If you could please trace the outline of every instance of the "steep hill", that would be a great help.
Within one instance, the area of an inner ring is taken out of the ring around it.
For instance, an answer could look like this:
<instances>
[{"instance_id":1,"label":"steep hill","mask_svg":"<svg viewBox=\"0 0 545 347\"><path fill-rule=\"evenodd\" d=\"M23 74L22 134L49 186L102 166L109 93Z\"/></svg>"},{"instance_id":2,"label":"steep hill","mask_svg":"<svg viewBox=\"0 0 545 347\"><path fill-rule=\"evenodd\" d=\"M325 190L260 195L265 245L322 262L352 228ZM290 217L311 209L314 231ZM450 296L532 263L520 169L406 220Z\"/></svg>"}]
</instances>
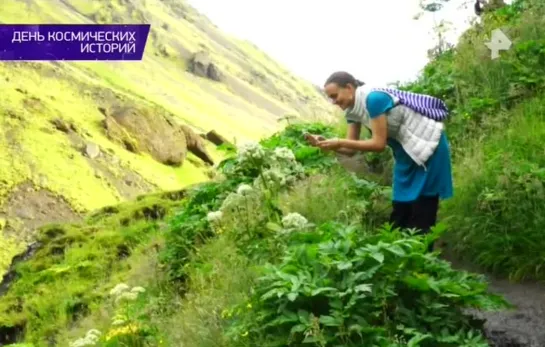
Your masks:
<instances>
[{"instance_id":1,"label":"steep hill","mask_svg":"<svg viewBox=\"0 0 545 347\"><path fill-rule=\"evenodd\" d=\"M285 115L306 116L318 115L329 106L318 90L312 85L296 77L250 43L227 36L182 0L102 0L98 1L66 0L3 0L1 6L0 23L151 23L151 32L142 62L22 63L0 63L0 234L26 239L31 230L47 222L79 220L81 213L136 197L140 194L157 190L173 190L208 179L209 167L223 156L215 145L199 136L213 130L231 142L260 138L284 125L277 120ZM0 273L13 252L1 252ZM13 250L13 243L4 240L0 246Z\"/></svg>"}]
</instances>

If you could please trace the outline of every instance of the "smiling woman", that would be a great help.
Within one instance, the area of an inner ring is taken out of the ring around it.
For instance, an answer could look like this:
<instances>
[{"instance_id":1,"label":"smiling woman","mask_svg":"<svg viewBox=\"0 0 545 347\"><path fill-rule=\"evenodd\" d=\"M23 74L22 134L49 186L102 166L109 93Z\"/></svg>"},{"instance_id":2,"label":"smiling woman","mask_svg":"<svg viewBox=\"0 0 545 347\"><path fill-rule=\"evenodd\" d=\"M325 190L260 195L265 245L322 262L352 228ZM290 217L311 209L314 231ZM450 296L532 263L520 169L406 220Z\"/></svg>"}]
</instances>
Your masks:
<instances>
[{"instance_id":1,"label":"smiling woman","mask_svg":"<svg viewBox=\"0 0 545 347\"><path fill-rule=\"evenodd\" d=\"M448 141L441 121L434 119L437 109L429 109L427 104L417 105L413 102L401 103L399 98L392 93L384 91L368 91L363 88L364 84L356 79L349 72L334 72L325 83L325 91L333 103L345 111L345 117L349 125L347 139L318 139L308 135L309 142L313 145L325 150L330 150L349 155L359 151L366 152L381 152L388 146L392 149L395 162L393 176L393 209L390 221L398 228L417 228L422 232L427 232L436 222L439 200L452 197L453 193L450 152ZM360 141L360 133L362 124L371 130L372 138Z\"/></svg>"}]
</instances>

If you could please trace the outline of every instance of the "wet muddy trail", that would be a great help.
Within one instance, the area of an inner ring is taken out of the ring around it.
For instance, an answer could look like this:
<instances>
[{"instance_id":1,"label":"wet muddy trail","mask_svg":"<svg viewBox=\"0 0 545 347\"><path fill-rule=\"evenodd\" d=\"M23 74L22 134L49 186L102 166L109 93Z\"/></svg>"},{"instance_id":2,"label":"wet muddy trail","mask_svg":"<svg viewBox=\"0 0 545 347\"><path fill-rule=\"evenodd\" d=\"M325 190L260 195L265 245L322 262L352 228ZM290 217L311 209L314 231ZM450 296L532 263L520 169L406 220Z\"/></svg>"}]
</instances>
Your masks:
<instances>
[{"instance_id":1,"label":"wet muddy trail","mask_svg":"<svg viewBox=\"0 0 545 347\"><path fill-rule=\"evenodd\" d=\"M513 283L506 279L499 278L485 273L485 277L488 281L490 291L501 295L515 307L513 309L497 312L483 312L471 311L475 316L481 319L486 319L485 331L492 347L545 347L545 285L533 282ZM446 250L442 250L441 258L451 262L453 268L478 273L484 273L475 266L459 260Z\"/></svg>"}]
</instances>

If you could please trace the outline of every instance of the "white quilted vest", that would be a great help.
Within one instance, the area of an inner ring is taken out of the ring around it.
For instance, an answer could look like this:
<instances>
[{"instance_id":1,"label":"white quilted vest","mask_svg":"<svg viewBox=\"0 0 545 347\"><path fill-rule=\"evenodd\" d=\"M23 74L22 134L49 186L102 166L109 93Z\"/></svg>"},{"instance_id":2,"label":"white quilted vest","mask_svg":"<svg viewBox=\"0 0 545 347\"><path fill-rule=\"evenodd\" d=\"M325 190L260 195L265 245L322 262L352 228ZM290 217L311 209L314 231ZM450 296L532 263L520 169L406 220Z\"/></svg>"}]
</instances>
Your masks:
<instances>
[{"instance_id":1,"label":"white quilted vest","mask_svg":"<svg viewBox=\"0 0 545 347\"><path fill-rule=\"evenodd\" d=\"M389 111L387 120L388 128L388 137L394 139L399 142L408 155L419 165L425 167L425 163L435 151L438 145L444 127L443 123L429 118L415 111L404 105L399 104L398 98L388 93L393 99L396 106ZM369 128L370 126L370 119L368 111L366 107L366 101L368 93L363 87L356 88L355 105L345 111L345 118L348 120L358 122Z\"/></svg>"}]
</instances>

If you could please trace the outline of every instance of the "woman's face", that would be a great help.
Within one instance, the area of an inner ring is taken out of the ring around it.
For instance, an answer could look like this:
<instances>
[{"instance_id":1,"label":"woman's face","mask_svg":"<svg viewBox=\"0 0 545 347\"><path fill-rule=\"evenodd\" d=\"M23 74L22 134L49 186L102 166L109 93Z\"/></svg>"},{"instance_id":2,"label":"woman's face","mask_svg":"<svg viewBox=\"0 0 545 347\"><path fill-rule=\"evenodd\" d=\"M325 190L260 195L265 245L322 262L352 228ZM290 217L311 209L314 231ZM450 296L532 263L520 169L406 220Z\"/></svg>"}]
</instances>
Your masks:
<instances>
[{"instance_id":1,"label":"woman's face","mask_svg":"<svg viewBox=\"0 0 545 347\"><path fill-rule=\"evenodd\" d=\"M353 106L354 102L355 89L350 83L345 87L340 87L335 83L331 83L326 85L324 89L327 95L335 105L339 106L343 111L350 107Z\"/></svg>"}]
</instances>

